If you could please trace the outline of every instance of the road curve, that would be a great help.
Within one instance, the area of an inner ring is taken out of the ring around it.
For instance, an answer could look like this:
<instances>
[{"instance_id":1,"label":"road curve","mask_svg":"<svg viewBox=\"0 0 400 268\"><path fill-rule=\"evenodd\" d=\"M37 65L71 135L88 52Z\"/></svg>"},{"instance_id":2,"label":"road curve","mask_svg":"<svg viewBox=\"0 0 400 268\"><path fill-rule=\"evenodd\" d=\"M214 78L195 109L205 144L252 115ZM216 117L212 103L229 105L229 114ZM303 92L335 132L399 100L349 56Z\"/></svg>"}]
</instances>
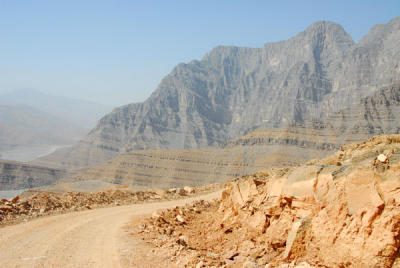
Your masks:
<instances>
[{"instance_id":1,"label":"road curve","mask_svg":"<svg viewBox=\"0 0 400 268\"><path fill-rule=\"evenodd\" d=\"M183 205L198 199L210 200L221 196L221 190L210 194L179 200L114 207L91 210L46 217L15 225L0 228L0 267L117 267L122 267L120 257L122 250L120 240L127 236L122 227L134 216L147 215L156 210Z\"/></svg>"}]
</instances>

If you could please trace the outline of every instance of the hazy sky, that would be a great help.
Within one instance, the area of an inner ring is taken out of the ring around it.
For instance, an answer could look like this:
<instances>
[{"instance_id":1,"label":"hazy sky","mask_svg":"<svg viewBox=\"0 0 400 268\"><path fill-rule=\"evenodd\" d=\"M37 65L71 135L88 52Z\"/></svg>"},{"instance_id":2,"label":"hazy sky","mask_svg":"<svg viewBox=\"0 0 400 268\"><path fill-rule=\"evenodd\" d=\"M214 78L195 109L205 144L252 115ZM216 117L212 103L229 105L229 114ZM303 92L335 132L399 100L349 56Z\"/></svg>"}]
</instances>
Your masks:
<instances>
[{"instance_id":1,"label":"hazy sky","mask_svg":"<svg viewBox=\"0 0 400 268\"><path fill-rule=\"evenodd\" d=\"M169 73L176 64L194 59L199 59L213 47L219 45L230 45L256 47L261 47L264 43L288 39L318 20L328 20L340 23L356 42L375 24L387 22L400 14L400 1L337 0L245 1L200 0L196 1L186 0L179 1L165 0L156 1L114 0L47 0L0 0L0 93L22 88L32 88L51 94L87 99L105 104L120 105L144 100L154 91L162 78Z\"/></svg>"}]
</instances>

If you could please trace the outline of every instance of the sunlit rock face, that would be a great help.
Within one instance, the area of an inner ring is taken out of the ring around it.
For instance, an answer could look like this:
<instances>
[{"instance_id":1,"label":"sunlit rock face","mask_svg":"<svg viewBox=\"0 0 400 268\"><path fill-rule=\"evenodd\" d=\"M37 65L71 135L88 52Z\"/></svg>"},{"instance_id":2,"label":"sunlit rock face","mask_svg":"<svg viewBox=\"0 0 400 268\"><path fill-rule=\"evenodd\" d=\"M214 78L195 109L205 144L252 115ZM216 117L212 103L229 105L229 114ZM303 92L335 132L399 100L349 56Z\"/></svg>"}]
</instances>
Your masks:
<instances>
[{"instance_id":1,"label":"sunlit rock face","mask_svg":"<svg viewBox=\"0 0 400 268\"><path fill-rule=\"evenodd\" d=\"M247 239L263 236L261 248L268 248L265 261L274 263L306 261L316 266L339 267L398 267L400 262L398 258L400 226L399 191L400 135L387 136L382 135L361 143L346 146L333 155L322 160L316 160L292 169L271 170L238 179L229 183L222 195L222 201L218 211L223 214L220 226L239 236L239 233L247 232Z\"/></svg>"}]
</instances>

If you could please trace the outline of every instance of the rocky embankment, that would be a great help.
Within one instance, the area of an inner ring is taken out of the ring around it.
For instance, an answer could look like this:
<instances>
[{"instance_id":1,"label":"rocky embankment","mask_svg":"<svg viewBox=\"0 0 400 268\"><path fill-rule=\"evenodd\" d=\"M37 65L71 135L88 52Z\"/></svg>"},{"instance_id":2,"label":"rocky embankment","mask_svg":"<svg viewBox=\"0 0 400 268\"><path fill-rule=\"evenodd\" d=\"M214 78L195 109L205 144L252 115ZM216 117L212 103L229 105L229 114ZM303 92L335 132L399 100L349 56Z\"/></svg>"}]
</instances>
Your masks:
<instances>
[{"instance_id":1,"label":"rocky embankment","mask_svg":"<svg viewBox=\"0 0 400 268\"><path fill-rule=\"evenodd\" d=\"M265 172L232 180L226 184L221 201L196 203L182 207L159 212L149 219L143 221L133 230L133 235L140 237L158 249L153 253L162 252L170 257L170 266L183 267L206 267L210 266L229 267L387 267L400 267L399 253L400 245L400 135L385 136L381 135L362 143L343 146L336 154L321 160L313 160L304 165L295 168L271 169Z\"/></svg>"},{"instance_id":2,"label":"rocky embankment","mask_svg":"<svg viewBox=\"0 0 400 268\"><path fill-rule=\"evenodd\" d=\"M57 192L50 192L31 190L25 192L9 200L5 199L0 199L0 225L19 222L28 220L32 218L48 215L96 208L108 206L116 206L164 200L172 200L216 190L222 186L215 184L194 188L190 187L178 188L173 188L166 190L159 189L133 192L125 189L121 185L121 189L96 192L69 192L65 193Z\"/></svg>"}]
</instances>

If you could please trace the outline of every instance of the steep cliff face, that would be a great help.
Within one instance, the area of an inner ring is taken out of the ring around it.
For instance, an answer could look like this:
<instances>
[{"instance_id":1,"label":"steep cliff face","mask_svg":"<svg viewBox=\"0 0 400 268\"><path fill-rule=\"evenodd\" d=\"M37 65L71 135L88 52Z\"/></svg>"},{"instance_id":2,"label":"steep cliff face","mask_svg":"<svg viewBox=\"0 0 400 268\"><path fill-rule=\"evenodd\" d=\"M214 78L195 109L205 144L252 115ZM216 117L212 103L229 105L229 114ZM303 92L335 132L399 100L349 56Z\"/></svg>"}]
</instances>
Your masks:
<instances>
[{"instance_id":1,"label":"steep cliff face","mask_svg":"<svg viewBox=\"0 0 400 268\"><path fill-rule=\"evenodd\" d=\"M324 120L318 120L308 121L303 124L295 124L282 128L269 128L259 129L241 137L232 140L220 146L194 150L137 150L119 156L107 163L93 168L81 173L78 177L85 180L99 180L133 186L135 188L162 187L181 187L187 185L200 185L217 182L223 182L231 178L262 171L269 167L293 166L314 158L323 157L339 149L341 145L351 142L364 140L375 134L386 133L395 134L400 132L400 83L379 90L373 95L360 100L355 105L333 114Z\"/></svg>"},{"instance_id":2,"label":"steep cliff face","mask_svg":"<svg viewBox=\"0 0 400 268\"><path fill-rule=\"evenodd\" d=\"M353 104L362 97L370 95L381 86L400 80L400 44L400 18L395 18L387 24L375 26L357 45L341 26L330 22L317 22L303 32L288 40L276 43L267 44L261 48L217 47L204 56L202 60L178 65L168 76L163 79L155 92L144 103L132 104L118 108L100 120L98 124L82 142L68 151L61 151L50 157L60 165L76 167L98 164L100 159L109 159L121 153L139 149L179 149L198 148L222 143L232 138L240 136L258 128L283 127L293 123L303 123L315 118L326 117Z\"/></svg>"},{"instance_id":3,"label":"steep cliff face","mask_svg":"<svg viewBox=\"0 0 400 268\"><path fill-rule=\"evenodd\" d=\"M19 162L9 161L0 160L0 190L8 190L25 189L29 188L38 187L51 184L67 176L66 171L61 169L54 169L46 167L32 165L24 163Z\"/></svg>"},{"instance_id":4,"label":"steep cliff face","mask_svg":"<svg viewBox=\"0 0 400 268\"><path fill-rule=\"evenodd\" d=\"M314 119L299 123L291 124L284 128L262 128L241 137L228 141L221 147L264 145L268 144L273 145L295 145L299 147L312 148L319 150L331 150L339 148L343 144L364 140L378 134L396 134L400 133L400 83L398 82L382 88L370 96L365 97L357 101L353 105L332 114L323 119Z\"/></svg>"}]
</instances>

